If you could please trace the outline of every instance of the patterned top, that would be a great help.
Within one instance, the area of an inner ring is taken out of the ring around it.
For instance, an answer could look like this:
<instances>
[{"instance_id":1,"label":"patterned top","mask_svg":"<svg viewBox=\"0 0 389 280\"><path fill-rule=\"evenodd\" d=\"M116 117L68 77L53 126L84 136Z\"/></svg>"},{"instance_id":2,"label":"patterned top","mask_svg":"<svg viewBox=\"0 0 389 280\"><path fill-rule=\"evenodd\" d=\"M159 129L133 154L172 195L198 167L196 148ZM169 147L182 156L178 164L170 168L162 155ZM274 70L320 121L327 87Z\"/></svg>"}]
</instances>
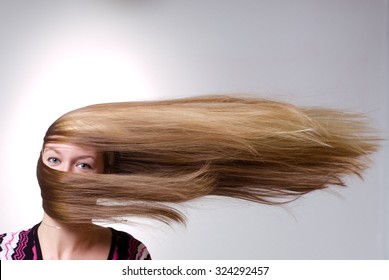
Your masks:
<instances>
[{"instance_id":1,"label":"patterned top","mask_svg":"<svg viewBox=\"0 0 389 280\"><path fill-rule=\"evenodd\" d=\"M0 235L0 260L41 260L43 259L38 236L38 230L40 223L28 230L24 230L14 233L5 233ZM107 260L150 260L151 258L149 253L145 245L126 232L116 230L112 228L108 228L112 231L112 241L110 250Z\"/></svg>"}]
</instances>

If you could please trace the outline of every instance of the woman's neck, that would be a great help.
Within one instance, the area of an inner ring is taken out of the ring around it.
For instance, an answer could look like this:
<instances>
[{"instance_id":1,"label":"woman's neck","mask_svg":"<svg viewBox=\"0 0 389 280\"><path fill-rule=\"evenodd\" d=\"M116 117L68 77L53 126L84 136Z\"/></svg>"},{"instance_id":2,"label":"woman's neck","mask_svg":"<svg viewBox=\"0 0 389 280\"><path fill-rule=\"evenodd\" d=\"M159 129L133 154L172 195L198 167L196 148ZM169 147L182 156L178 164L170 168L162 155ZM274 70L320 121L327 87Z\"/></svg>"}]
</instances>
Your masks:
<instances>
[{"instance_id":1,"label":"woman's neck","mask_svg":"<svg viewBox=\"0 0 389 280\"><path fill-rule=\"evenodd\" d=\"M38 236L41 248L43 259L107 259L110 250L112 234L109 229L95 225L91 225L91 227L87 229L79 229L70 227L60 223L46 214L45 213L38 230Z\"/></svg>"}]
</instances>

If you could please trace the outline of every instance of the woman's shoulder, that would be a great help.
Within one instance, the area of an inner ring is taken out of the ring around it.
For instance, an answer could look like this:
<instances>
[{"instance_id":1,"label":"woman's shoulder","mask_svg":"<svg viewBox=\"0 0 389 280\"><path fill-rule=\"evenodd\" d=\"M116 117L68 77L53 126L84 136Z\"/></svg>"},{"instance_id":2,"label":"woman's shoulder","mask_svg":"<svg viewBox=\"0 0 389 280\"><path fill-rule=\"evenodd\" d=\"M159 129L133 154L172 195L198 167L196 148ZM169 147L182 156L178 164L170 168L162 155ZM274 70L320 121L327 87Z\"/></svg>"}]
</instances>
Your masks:
<instances>
[{"instance_id":1,"label":"woman's shoulder","mask_svg":"<svg viewBox=\"0 0 389 280\"><path fill-rule=\"evenodd\" d=\"M123 231L117 230L113 228L109 228L112 233L112 238L111 251L108 259L115 260L150 260L151 257L146 246L140 241L128 233Z\"/></svg>"},{"instance_id":2,"label":"woman's shoulder","mask_svg":"<svg viewBox=\"0 0 389 280\"><path fill-rule=\"evenodd\" d=\"M25 230L21 230L13 232L8 232L0 234L0 260L7 260L12 259L16 260L29 259L34 257L33 248L35 243L35 239L36 231L38 225L36 225L29 229Z\"/></svg>"}]
</instances>

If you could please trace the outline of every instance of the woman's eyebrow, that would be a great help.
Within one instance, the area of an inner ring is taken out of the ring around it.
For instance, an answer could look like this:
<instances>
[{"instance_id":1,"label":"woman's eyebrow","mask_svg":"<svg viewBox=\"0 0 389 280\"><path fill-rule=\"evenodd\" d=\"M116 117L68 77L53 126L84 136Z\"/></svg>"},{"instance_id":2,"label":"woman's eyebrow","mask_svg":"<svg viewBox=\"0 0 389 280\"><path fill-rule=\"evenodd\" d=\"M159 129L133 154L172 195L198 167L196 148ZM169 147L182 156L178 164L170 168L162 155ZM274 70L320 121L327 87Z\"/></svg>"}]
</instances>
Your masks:
<instances>
[{"instance_id":1,"label":"woman's eyebrow","mask_svg":"<svg viewBox=\"0 0 389 280\"><path fill-rule=\"evenodd\" d=\"M51 150L57 153L57 154L61 154L62 153L54 148L50 147L47 148L46 149L45 147L44 152L48 152L46 151Z\"/></svg>"},{"instance_id":2,"label":"woman's eyebrow","mask_svg":"<svg viewBox=\"0 0 389 280\"><path fill-rule=\"evenodd\" d=\"M90 158L94 160L95 160L97 159L93 156L89 155L80 155L82 156L77 156L77 159L83 159Z\"/></svg>"}]
</instances>

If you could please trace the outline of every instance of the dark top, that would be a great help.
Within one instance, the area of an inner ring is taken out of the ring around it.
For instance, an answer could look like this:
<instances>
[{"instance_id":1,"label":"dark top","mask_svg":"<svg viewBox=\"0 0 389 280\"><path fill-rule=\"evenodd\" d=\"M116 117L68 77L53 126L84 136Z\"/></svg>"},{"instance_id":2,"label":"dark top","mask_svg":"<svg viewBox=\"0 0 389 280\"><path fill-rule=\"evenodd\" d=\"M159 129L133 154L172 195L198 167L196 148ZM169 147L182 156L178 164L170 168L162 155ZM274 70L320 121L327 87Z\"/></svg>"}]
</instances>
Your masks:
<instances>
[{"instance_id":1,"label":"dark top","mask_svg":"<svg viewBox=\"0 0 389 280\"><path fill-rule=\"evenodd\" d=\"M41 260L43 259L38 236L38 229L40 223L30 229L12 233L5 233L0 235L0 260ZM112 228L108 228L112 231L112 241L110 250L107 260L150 260L151 258L146 246L141 242L126 232L116 230Z\"/></svg>"}]
</instances>

